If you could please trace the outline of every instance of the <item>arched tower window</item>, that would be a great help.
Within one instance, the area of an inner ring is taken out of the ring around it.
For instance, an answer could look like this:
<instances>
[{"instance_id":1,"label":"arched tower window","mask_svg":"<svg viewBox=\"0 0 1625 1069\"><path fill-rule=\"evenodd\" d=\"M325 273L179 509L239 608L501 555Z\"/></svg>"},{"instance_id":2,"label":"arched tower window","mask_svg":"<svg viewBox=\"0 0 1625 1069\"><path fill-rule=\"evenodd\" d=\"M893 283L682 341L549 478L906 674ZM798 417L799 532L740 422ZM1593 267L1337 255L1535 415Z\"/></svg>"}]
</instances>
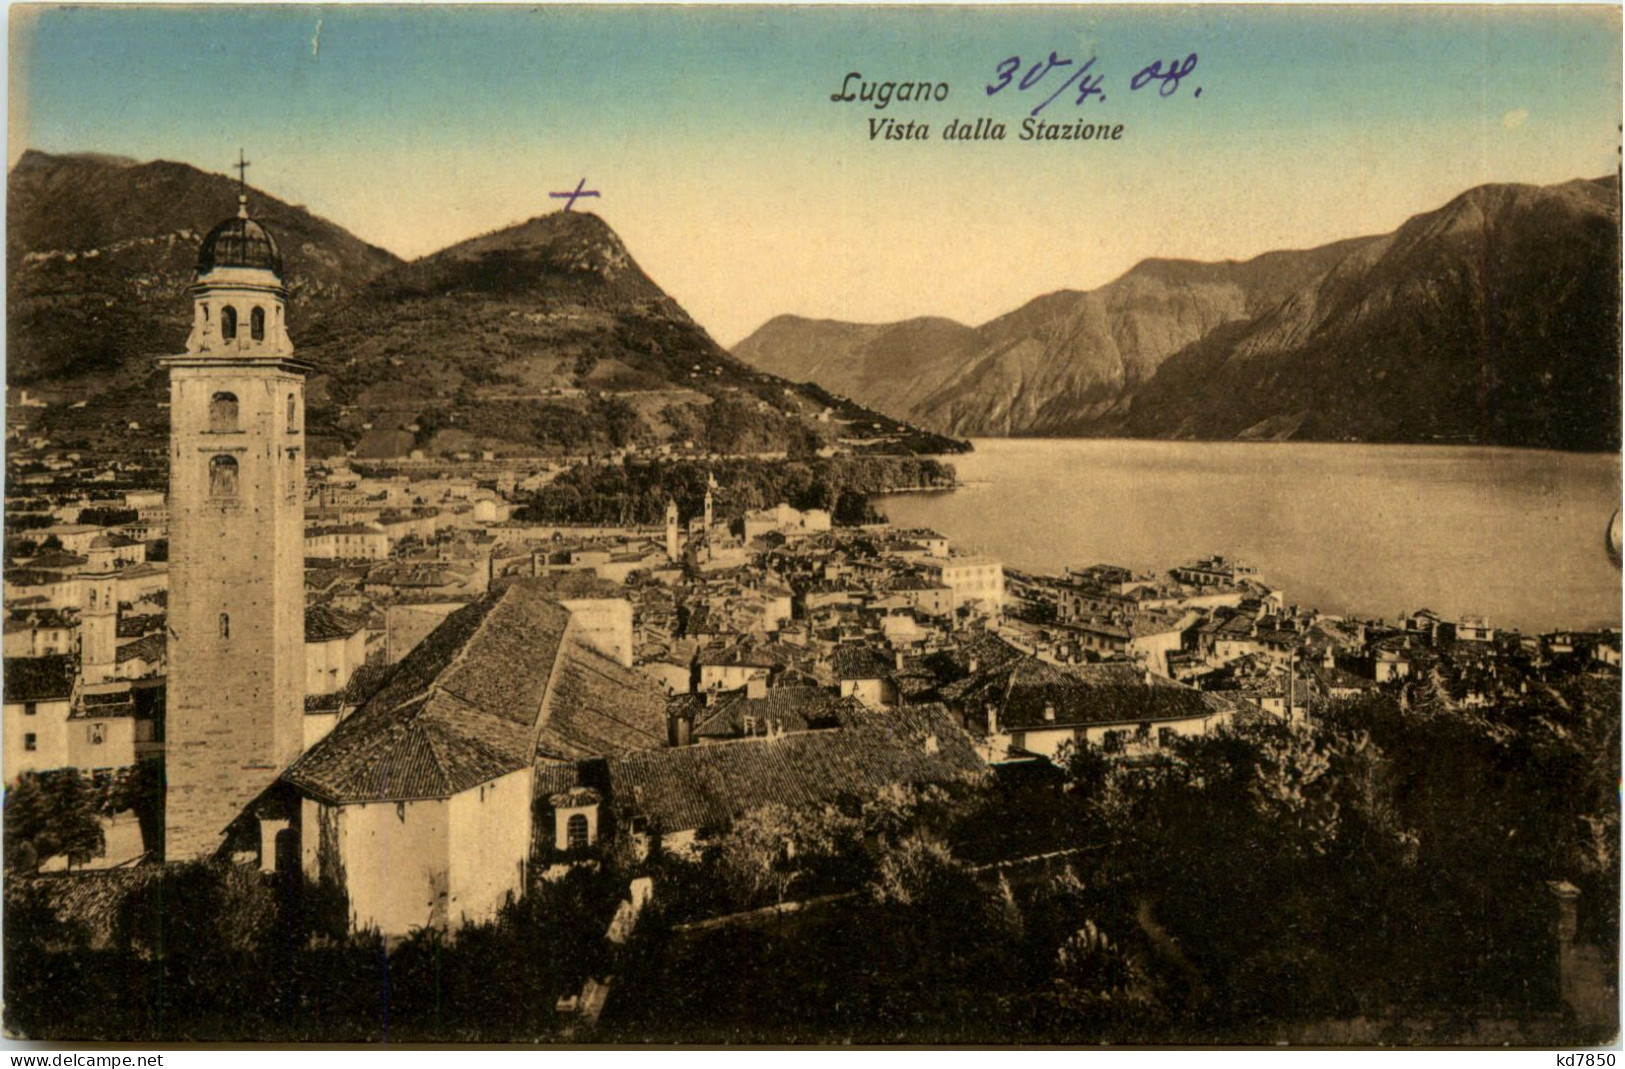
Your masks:
<instances>
[{"instance_id":1,"label":"arched tower window","mask_svg":"<svg viewBox=\"0 0 1625 1069\"><path fill-rule=\"evenodd\" d=\"M234 394L227 392L218 392L212 396L209 408L209 431L214 432L233 432L239 430L239 406L238 399Z\"/></svg>"},{"instance_id":2,"label":"arched tower window","mask_svg":"<svg viewBox=\"0 0 1625 1069\"><path fill-rule=\"evenodd\" d=\"M230 620L229 615L222 612L219 616L219 623L220 637L226 639L230 639Z\"/></svg>"},{"instance_id":3,"label":"arched tower window","mask_svg":"<svg viewBox=\"0 0 1625 1069\"><path fill-rule=\"evenodd\" d=\"M227 340L235 340L237 333L237 314L234 307L227 305L222 308L221 325L222 336Z\"/></svg>"},{"instance_id":4,"label":"arched tower window","mask_svg":"<svg viewBox=\"0 0 1625 1069\"><path fill-rule=\"evenodd\" d=\"M209 466L210 482L210 496L220 498L233 498L238 495L239 477L239 464L234 457L220 455L211 458Z\"/></svg>"},{"instance_id":5,"label":"arched tower window","mask_svg":"<svg viewBox=\"0 0 1625 1069\"><path fill-rule=\"evenodd\" d=\"M265 313L263 308L257 306L251 311L250 324L251 339L255 341L263 341L265 336Z\"/></svg>"},{"instance_id":6,"label":"arched tower window","mask_svg":"<svg viewBox=\"0 0 1625 1069\"><path fill-rule=\"evenodd\" d=\"M297 429L297 416L296 395L293 393L288 393L286 400L286 419L288 430L292 431Z\"/></svg>"},{"instance_id":7,"label":"arched tower window","mask_svg":"<svg viewBox=\"0 0 1625 1069\"><path fill-rule=\"evenodd\" d=\"M586 816L578 813L568 818L566 828L568 849L580 849L588 846L588 820Z\"/></svg>"}]
</instances>

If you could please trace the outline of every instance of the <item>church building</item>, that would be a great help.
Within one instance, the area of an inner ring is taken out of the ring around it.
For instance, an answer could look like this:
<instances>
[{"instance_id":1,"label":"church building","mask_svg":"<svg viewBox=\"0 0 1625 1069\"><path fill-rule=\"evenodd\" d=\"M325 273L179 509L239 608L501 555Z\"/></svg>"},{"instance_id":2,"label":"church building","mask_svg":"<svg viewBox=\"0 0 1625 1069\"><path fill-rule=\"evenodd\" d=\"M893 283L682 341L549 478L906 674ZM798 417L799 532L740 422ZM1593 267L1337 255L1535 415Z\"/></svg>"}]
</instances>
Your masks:
<instances>
[{"instance_id":1,"label":"church building","mask_svg":"<svg viewBox=\"0 0 1625 1069\"><path fill-rule=\"evenodd\" d=\"M521 893L533 849L532 765L660 747L666 740L664 693L631 667L631 606L622 599L561 600L556 592L531 582L503 586L447 618L360 698L358 708L305 750L307 655L304 577L304 383L311 366L296 359L286 328L282 259L273 236L249 215L243 186L237 216L214 227L201 245L193 290L194 318L185 354L164 360L171 381L171 533L165 827L165 861L255 854L264 871L293 866L338 883L349 897L353 925L398 935L422 925L450 928L492 916L504 901ZM97 585L87 615L93 626L116 621L113 594ZM92 640L92 661L109 659Z\"/></svg>"}]
</instances>

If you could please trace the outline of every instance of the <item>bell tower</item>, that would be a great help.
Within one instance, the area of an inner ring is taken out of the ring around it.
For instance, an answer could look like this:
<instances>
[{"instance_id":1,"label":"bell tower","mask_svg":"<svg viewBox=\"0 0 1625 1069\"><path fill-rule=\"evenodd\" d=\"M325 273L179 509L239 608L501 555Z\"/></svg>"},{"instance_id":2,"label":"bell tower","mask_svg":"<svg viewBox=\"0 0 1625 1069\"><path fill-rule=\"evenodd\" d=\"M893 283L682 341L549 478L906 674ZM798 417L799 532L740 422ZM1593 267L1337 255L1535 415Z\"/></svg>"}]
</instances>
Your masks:
<instances>
[{"instance_id":1,"label":"bell tower","mask_svg":"<svg viewBox=\"0 0 1625 1069\"><path fill-rule=\"evenodd\" d=\"M170 561L165 856L168 862L210 856L220 850L227 826L301 753L303 732L303 615L304 381L310 366L295 359L284 321L286 299L280 254L270 233L250 217L241 176L238 214L214 227L201 244L193 288L194 318L185 354L162 361L170 376Z\"/></svg>"}]
</instances>

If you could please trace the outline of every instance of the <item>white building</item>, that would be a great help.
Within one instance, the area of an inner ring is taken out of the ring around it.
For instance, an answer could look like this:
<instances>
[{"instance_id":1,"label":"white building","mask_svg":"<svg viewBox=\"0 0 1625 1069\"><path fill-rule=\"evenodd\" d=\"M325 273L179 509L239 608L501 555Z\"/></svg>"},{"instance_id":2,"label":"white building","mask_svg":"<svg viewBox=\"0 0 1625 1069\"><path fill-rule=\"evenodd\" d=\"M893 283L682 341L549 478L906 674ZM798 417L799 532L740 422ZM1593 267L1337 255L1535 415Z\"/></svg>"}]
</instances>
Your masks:
<instances>
[{"instance_id":1,"label":"white building","mask_svg":"<svg viewBox=\"0 0 1625 1069\"><path fill-rule=\"evenodd\" d=\"M945 559L929 559L920 561L918 565L931 582L949 588L953 593L954 608L977 602L984 611L997 612L1003 608L1005 599L1005 580L1002 563L981 557L952 557Z\"/></svg>"},{"instance_id":2,"label":"white building","mask_svg":"<svg viewBox=\"0 0 1625 1069\"><path fill-rule=\"evenodd\" d=\"M424 926L448 929L492 918L510 896L523 894L531 855L534 765L662 746L666 740L665 698L658 685L591 648L570 612L531 582L518 582L452 614L393 670L377 692L297 761L283 777L297 798L280 811L260 816L262 866L282 855L278 837L296 837L305 874L339 881L348 893L352 926L398 937Z\"/></svg>"}]
</instances>

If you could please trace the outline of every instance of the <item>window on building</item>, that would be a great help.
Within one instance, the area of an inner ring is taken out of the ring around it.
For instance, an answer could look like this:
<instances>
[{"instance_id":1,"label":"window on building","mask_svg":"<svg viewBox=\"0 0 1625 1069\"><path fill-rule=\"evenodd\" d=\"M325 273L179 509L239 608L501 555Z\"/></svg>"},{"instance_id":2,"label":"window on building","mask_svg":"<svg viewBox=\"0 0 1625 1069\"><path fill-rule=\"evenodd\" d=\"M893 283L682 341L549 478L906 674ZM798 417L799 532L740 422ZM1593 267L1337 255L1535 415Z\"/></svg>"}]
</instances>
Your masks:
<instances>
[{"instance_id":1,"label":"window on building","mask_svg":"<svg viewBox=\"0 0 1625 1069\"><path fill-rule=\"evenodd\" d=\"M234 394L227 392L218 392L212 396L209 407L209 431L214 432L234 432L239 430L239 400Z\"/></svg>"},{"instance_id":2,"label":"window on building","mask_svg":"<svg viewBox=\"0 0 1625 1069\"><path fill-rule=\"evenodd\" d=\"M1142 722L1137 726L1136 737L1141 740L1149 739L1151 732L1151 724L1148 722Z\"/></svg>"},{"instance_id":3,"label":"window on building","mask_svg":"<svg viewBox=\"0 0 1625 1069\"><path fill-rule=\"evenodd\" d=\"M237 314L234 307L228 305L222 308L221 325L222 337L227 340L234 340L237 335Z\"/></svg>"},{"instance_id":4,"label":"window on building","mask_svg":"<svg viewBox=\"0 0 1625 1069\"><path fill-rule=\"evenodd\" d=\"M230 621L229 614L221 613L219 616L219 625L220 637L226 639L230 639Z\"/></svg>"},{"instance_id":5,"label":"window on building","mask_svg":"<svg viewBox=\"0 0 1625 1069\"><path fill-rule=\"evenodd\" d=\"M89 725L89 742L93 745L101 745L104 741L104 725L98 723Z\"/></svg>"},{"instance_id":6,"label":"window on building","mask_svg":"<svg viewBox=\"0 0 1625 1069\"><path fill-rule=\"evenodd\" d=\"M288 430L293 431L298 429L297 415L296 396L294 393L288 393L286 400L286 421Z\"/></svg>"},{"instance_id":7,"label":"window on building","mask_svg":"<svg viewBox=\"0 0 1625 1069\"><path fill-rule=\"evenodd\" d=\"M251 310L250 323L250 330L252 341L263 341L265 336L265 313L263 307L256 307Z\"/></svg>"},{"instance_id":8,"label":"window on building","mask_svg":"<svg viewBox=\"0 0 1625 1069\"><path fill-rule=\"evenodd\" d=\"M575 814L568 818L566 828L567 847L571 850L585 848L588 844L588 832L589 826L587 817L582 814Z\"/></svg>"},{"instance_id":9,"label":"window on building","mask_svg":"<svg viewBox=\"0 0 1625 1069\"><path fill-rule=\"evenodd\" d=\"M26 751L37 751L37 736L33 733L26 733L24 736L24 747Z\"/></svg>"},{"instance_id":10,"label":"window on building","mask_svg":"<svg viewBox=\"0 0 1625 1069\"><path fill-rule=\"evenodd\" d=\"M1161 727L1158 732L1158 745L1165 748L1173 745L1177 737L1176 731L1170 727Z\"/></svg>"},{"instance_id":11,"label":"window on building","mask_svg":"<svg viewBox=\"0 0 1625 1069\"><path fill-rule=\"evenodd\" d=\"M37 703L33 702L26 702L24 705L24 712L26 716L33 716L37 714Z\"/></svg>"},{"instance_id":12,"label":"window on building","mask_svg":"<svg viewBox=\"0 0 1625 1069\"><path fill-rule=\"evenodd\" d=\"M1102 741L1103 749L1108 753L1118 753L1123 751L1125 747L1125 732L1118 730L1105 731Z\"/></svg>"},{"instance_id":13,"label":"window on building","mask_svg":"<svg viewBox=\"0 0 1625 1069\"><path fill-rule=\"evenodd\" d=\"M235 498L239 493L239 465L234 457L219 455L211 458L209 466L210 478L210 496L218 498Z\"/></svg>"}]
</instances>

